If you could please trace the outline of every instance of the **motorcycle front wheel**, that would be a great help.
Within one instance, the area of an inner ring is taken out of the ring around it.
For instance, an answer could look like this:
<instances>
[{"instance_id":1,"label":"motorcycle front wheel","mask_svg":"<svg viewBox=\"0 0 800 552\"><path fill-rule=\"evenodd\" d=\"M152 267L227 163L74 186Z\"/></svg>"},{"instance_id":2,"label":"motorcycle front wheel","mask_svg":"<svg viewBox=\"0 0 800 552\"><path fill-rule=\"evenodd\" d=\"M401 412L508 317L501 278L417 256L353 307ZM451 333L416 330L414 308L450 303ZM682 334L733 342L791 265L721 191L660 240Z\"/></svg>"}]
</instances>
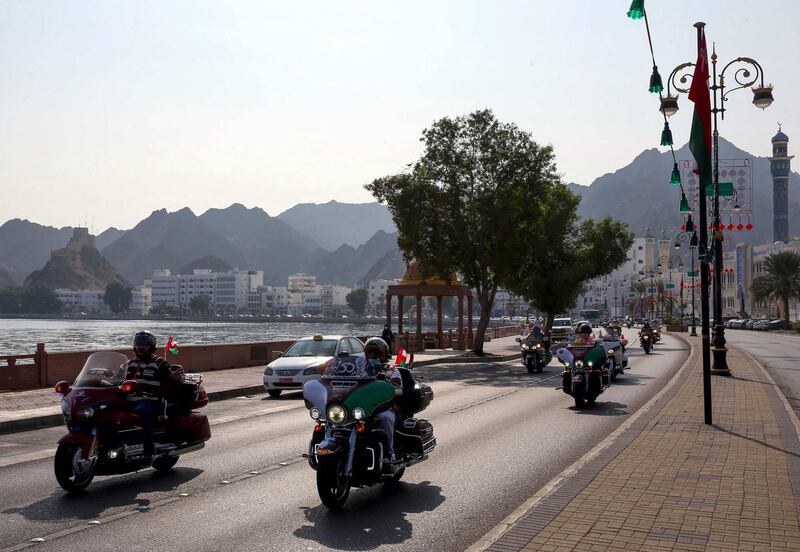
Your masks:
<instances>
[{"instance_id":1,"label":"motorcycle front wheel","mask_svg":"<svg viewBox=\"0 0 800 552\"><path fill-rule=\"evenodd\" d=\"M323 461L318 463L316 474L316 478L318 493L321 500L324 505L331 509L339 509L344 505L349 495L350 488L349 483L349 478L339 475L340 469L343 465L345 460L344 458Z\"/></svg>"},{"instance_id":2,"label":"motorcycle front wheel","mask_svg":"<svg viewBox=\"0 0 800 552\"><path fill-rule=\"evenodd\" d=\"M162 456L157 458L153 461L152 466L156 471L163 473L170 471L174 467L178 460L179 456Z\"/></svg>"},{"instance_id":3,"label":"motorcycle front wheel","mask_svg":"<svg viewBox=\"0 0 800 552\"><path fill-rule=\"evenodd\" d=\"M579 389L573 386L573 395L576 409L580 409L584 408L586 403L583 389ZM582 382L580 385L583 386Z\"/></svg>"},{"instance_id":4,"label":"motorcycle front wheel","mask_svg":"<svg viewBox=\"0 0 800 552\"><path fill-rule=\"evenodd\" d=\"M91 482L94 476L94 462L84 466L79 462L82 460L82 450L79 444L59 444L55 455L54 464L54 470L57 481L61 487L69 493L76 493L84 490Z\"/></svg>"},{"instance_id":5,"label":"motorcycle front wheel","mask_svg":"<svg viewBox=\"0 0 800 552\"><path fill-rule=\"evenodd\" d=\"M533 374L534 372L534 363L533 359L529 358L526 361L526 367L529 374Z\"/></svg>"}]
</instances>

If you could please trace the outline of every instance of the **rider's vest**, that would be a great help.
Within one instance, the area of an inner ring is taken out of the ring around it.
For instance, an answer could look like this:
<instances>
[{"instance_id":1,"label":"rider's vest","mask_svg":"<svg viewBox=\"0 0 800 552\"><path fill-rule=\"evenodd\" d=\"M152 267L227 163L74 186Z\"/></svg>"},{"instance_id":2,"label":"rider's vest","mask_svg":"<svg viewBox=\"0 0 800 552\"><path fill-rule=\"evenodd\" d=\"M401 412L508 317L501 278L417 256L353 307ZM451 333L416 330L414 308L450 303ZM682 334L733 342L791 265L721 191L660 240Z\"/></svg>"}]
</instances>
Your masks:
<instances>
[{"instance_id":1,"label":"rider's vest","mask_svg":"<svg viewBox=\"0 0 800 552\"><path fill-rule=\"evenodd\" d=\"M134 379L139 383L141 393L146 397L159 397L162 393L162 384L165 388L170 380L169 370L171 365L161 357L154 357L150 362L144 362L138 359L133 359L128 362L126 379Z\"/></svg>"}]
</instances>

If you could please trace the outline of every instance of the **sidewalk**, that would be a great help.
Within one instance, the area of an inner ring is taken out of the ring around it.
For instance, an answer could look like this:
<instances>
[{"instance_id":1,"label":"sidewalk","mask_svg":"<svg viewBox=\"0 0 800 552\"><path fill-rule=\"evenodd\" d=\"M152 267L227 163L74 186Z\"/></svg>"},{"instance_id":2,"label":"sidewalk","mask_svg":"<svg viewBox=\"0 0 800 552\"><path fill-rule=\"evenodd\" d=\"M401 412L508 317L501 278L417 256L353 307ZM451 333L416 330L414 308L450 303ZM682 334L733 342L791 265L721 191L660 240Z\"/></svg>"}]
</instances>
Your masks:
<instances>
[{"instance_id":1,"label":"sidewalk","mask_svg":"<svg viewBox=\"0 0 800 552\"><path fill-rule=\"evenodd\" d=\"M781 393L763 369L741 351L730 349L727 357L734 377L712 377L713 426L704 425L699 341L694 338L692 356L667 389L590 454L560 476L502 524L470 549L502 552L537 550L554 552L630 550L634 551L703 550L713 551L800 550L800 445L796 418Z\"/></svg>"},{"instance_id":2,"label":"sidewalk","mask_svg":"<svg viewBox=\"0 0 800 552\"><path fill-rule=\"evenodd\" d=\"M64 424L60 408L60 398L51 387L32 390L0 393L0 434L48 427ZM261 366L203 372L203 383L212 401L263 392L262 378L263 366ZM433 350L415 355L415 366L425 366L442 363L480 362L510 360L519 354L519 347L512 336L493 340L485 345L485 351L489 357L464 356L465 352L448 350Z\"/></svg>"}]
</instances>

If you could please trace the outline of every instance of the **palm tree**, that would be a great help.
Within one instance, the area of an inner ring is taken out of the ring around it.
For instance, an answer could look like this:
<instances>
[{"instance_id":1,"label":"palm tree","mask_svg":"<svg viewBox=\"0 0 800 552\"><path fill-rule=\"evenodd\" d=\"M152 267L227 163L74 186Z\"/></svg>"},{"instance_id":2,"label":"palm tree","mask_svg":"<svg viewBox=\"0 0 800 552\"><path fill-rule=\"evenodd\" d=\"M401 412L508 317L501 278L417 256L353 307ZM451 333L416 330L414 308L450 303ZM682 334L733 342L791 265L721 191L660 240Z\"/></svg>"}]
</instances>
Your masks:
<instances>
[{"instance_id":1,"label":"palm tree","mask_svg":"<svg viewBox=\"0 0 800 552\"><path fill-rule=\"evenodd\" d=\"M753 279L751 290L755 301L774 300L780 300L783 313L784 320L789 321L789 302L791 298L800 298L800 255L791 251L785 251L768 256L764 261L764 272Z\"/></svg>"}]
</instances>

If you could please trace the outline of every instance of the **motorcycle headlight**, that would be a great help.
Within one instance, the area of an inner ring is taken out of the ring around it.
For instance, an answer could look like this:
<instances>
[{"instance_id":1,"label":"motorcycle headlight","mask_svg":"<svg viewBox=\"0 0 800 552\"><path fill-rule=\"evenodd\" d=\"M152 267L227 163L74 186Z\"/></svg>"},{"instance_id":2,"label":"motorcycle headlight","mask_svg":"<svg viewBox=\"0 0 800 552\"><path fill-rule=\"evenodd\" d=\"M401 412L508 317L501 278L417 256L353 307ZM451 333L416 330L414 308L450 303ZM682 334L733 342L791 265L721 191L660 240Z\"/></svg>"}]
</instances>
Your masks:
<instances>
[{"instance_id":1,"label":"motorcycle headlight","mask_svg":"<svg viewBox=\"0 0 800 552\"><path fill-rule=\"evenodd\" d=\"M588 367L592 367L593 366L593 362L591 361L590 361L587 363Z\"/></svg>"},{"instance_id":2,"label":"motorcycle headlight","mask_svg":"<svg viewBox=\"0 0 800 552\"><path fill-rule=\"evenodd\" d=\"M526 350L529 349L529 345L527 344L523 344L522 347L522 349Z\"/></svg>"},{"instance_id":3,"label":"motorcycle headlight","mask_svg":"<svg viewBox=\"0 0 800 552\"><path fill-rule=\"evenodd\" d=\"M328 408L327 413L327 418L331 421L335 423L339 423L343 422L346 418L346 411L342 406L338 405L333 405Z\"/></svg>"},{"instance_id":4,"label":"motorcycle headlight","mask_svg":"<svg viewBox=\"0 0 800 552\"><path fill-rule=\"evenodd\" d=\"M318 408L311 408L309 412L311 417L316 420L319 420L320 416L320 412Z\"/></svg>"},{"instance_id":5,"label":"motorcycle headlight","mask_svg":"<svg viewBox=\"0 0 800 552\"><path fill-rule=\"evenodd\" d=\"M583 366L583 361L579 360L575 362L575 367L578 368L582 368Z\"/></svg>"},{"instance_id":6,"label":"motorcycle headlight","mask_svg":"<svg viewBox=\"0 0 800 552\"><path fill-rule=\"evenodd\" d=\"M614 348L611 348L607 350L608 354L614 354L615 350Z\"/></svg>"},{"instance_id":7,"label":"motorcycle headlight","mask_svg":"<svg viewBox=\"0 0 800 552\"><path fill-rule=\"evenodd\" d=\"M357 420L363 420L365 416L365 413L363 409L359 407L357 407L353 409L353 418Z\"/></svg>"},{"instance_id":8,"label":"motorcycle headlight","mask_svg":"<svg viewBox=\"0 0 800 552\"><path fill-rule=\"evenodd\" d=\"M264 375L271 376L272 376L274 372L273 369L268 366L267 366L264 371Z\"/></svg>"},{"instance_id":9,"label":"motorcycle headlight","mask_svg":"<svg viewBox=\"0 0 800 552\"><path fill-rule=\"evenodd\" d=\"M88 407L83 409L78 412L78 417L84 419L88 419L94 416L94 409L90 407Z\"/></svg>"}]
</instances>

